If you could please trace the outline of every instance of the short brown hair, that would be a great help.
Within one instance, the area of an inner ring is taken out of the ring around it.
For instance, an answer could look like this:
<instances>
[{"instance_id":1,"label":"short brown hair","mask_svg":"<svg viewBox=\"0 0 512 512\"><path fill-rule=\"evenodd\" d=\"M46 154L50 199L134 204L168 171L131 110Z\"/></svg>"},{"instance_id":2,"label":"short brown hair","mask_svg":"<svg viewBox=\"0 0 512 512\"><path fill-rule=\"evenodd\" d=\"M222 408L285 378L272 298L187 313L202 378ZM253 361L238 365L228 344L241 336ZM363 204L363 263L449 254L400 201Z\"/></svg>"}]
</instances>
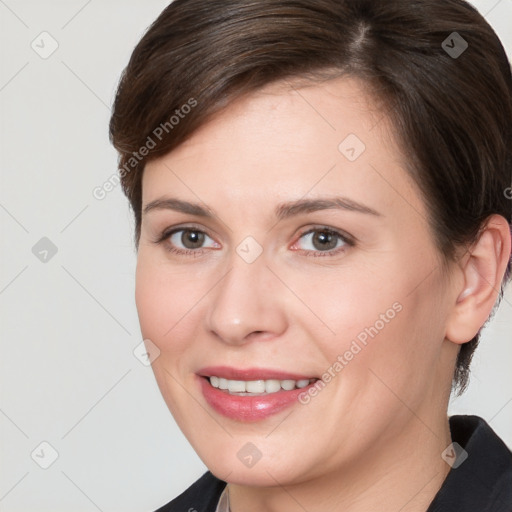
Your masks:
<instances>
[{"instance_id":1,"label":"short brown hair","mask_svg":"<svg viewBox=\"0 0 512 512\"><path fill-rule=\"evenodd\" d=\"M235 99L276 81L297 77L324 79L331 76L349 75L362 79L384 103L399 143L409 159L409 171L423 195L430 215L429 221L437 246L447 260L453 258L457 247L474 242L489 215L500 214L510 222L511 212L510 190L512 171L512 82L510 64L498 37L480 14L464 0L228 0L208 2L201 0L175 0L161 14L138 43L120 80L110 123L110 138L118 152L122 187L131 204L135 218L135 242L137 247L140 236L142 197L142 176L145 163L174 149L208 120ZM462 391L467 386L471 358L479 339L479 335L460 348L453 382ZM503 284L510 278L511 265L509 261Z\"/></svg>"}]
</instances>

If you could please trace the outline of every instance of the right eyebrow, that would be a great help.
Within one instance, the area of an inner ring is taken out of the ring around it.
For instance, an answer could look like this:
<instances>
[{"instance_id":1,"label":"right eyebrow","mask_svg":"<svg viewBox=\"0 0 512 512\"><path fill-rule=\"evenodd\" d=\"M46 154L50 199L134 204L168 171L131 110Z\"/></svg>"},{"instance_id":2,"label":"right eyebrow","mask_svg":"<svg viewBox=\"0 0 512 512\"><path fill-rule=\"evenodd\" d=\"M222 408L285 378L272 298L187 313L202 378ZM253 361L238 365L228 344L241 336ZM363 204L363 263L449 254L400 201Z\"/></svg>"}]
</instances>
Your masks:
<instances>
[{"instance_id":1,"label":"right eyebrow","mask_svg":"<svg viewBox=\"0 0 512 512\"><path fill-rule=\"evenodd\" d=\"M149 202L143 209L143 213L144 215L153 210L164 210L168 209L187 214L189 214L201 217L206 217L210 218L214 216L213 212L207 208L203 207L202 204L179 200L174 198L162 197Z\"/></svg>"}]
</instances>

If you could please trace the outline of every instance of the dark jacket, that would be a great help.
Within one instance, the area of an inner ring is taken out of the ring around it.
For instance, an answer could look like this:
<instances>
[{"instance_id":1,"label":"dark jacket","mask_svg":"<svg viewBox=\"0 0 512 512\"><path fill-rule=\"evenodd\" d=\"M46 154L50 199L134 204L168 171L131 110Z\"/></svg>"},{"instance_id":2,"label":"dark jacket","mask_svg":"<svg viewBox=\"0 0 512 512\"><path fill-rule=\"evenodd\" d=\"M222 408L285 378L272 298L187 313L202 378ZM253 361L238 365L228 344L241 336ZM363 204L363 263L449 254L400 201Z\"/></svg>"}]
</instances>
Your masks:
<instances>
[{"instance_id":1,"label":"dark jacket","mask_svg":"<svg viewBox=\"0 0 512 512\"><path fill-rule=\"evenodd\" d=\"M467 452L467 458L457 468L455 463L426 512L512 512L512 453L484 420L475 416L452 416L450 422L452 441L460 446ZM219 498L227 483L214 477L211 472L207 472L182 494L155 512L215 512ZM454 452L449 451L445 456L448 460L452 457L457 458ZM464 453L459 460L466 456Z\"/></svg>"}]
</instances>

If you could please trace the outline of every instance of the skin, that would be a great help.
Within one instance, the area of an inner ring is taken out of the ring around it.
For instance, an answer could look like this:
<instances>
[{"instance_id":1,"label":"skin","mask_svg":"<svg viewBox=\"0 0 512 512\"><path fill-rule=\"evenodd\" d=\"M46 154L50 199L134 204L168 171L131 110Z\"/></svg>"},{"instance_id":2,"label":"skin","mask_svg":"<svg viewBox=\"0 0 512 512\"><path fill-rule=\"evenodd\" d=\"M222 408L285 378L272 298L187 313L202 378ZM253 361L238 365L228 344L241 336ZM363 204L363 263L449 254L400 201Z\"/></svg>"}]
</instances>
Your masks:
<instances>
[{"instance_id":1,"label":"skin","mask_svg":"<svg viewBox=\"0 0 512 512\"><path fill-rule=\"evenodd\" d=\"M142 334L161 350L153 368L160 390L177 423L208 468L218 477L229 482L231 512L322 510L369 511L425 511L450 469L440 455L451 442L446 411L458 347L477 332L492 309L510 250L510 236L504 219L495 215L478 243L461 251L458 261L443 265L426 219L428 212L421 195L405 170L404 157L394 140L386 116L356 79L340 78L328 82L290 87L287 83L274 84L233 103L174 151L147 164L143 179L143 207L162 197L198 203L214 212L210 218L156 207L143 215L136 278L136 300ZM319 377L350 348L352 341L397 302L402 308L314 398L258 422L244 422L223 417L207 404L198 385L196 371L206 366L260 367ZM376 211L378 215L334 208L302 213L278 221L274 210L285 202L339 196L350 199ZM180 235L155 243L167 228L192 226L209 234L204 247L181 255L168 249L182 249ZM302 233L326 227L350 235L355 244L339 242L333 251L321 251ZM352 163L337 148L350 132L363 141L367 149ZM254 238L264 251L253 263L246 263L235 250L248 235ZM247 442L254 443L263 457L249 469L236 456Z\"/></svg>"}]
</instances>

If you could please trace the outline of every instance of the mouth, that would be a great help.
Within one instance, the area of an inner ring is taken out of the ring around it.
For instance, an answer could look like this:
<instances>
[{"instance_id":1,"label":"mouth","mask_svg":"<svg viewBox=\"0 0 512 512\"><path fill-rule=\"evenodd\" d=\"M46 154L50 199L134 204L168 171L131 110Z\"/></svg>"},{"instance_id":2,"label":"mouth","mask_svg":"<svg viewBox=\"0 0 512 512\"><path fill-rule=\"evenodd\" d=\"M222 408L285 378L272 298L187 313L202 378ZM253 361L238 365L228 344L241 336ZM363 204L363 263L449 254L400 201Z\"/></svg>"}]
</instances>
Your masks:
<instances>
[{"instance_id":1,"label":"mouth","mask_svg":"<svg viewBox=\"0 0 512 512\"><path fill-rule=\"evenodd\" d=\"M239 380L232 380L216 376L210 376L208 379L211 386L215 388L233 395L240 396L263 396L281 391L291 391L295 389L301 389L316 381L318 379L303 379L297 380L289 379L277 380L279 379Z\"/></svg>"},{"instance_id":2,"label":"mouth","mask_svg":"<svg viewBox=\"0 0 512 512\"><path fill-rule=\"evenodd\" d=\"M233 420L245 422L262 420L299 403L299 396L318 381L318 378L272 370L256 369L236 369L228 367L216 367L201 370L197 375L202 393L208 405L218 413Z\"/></svg>"}]
</instances>

